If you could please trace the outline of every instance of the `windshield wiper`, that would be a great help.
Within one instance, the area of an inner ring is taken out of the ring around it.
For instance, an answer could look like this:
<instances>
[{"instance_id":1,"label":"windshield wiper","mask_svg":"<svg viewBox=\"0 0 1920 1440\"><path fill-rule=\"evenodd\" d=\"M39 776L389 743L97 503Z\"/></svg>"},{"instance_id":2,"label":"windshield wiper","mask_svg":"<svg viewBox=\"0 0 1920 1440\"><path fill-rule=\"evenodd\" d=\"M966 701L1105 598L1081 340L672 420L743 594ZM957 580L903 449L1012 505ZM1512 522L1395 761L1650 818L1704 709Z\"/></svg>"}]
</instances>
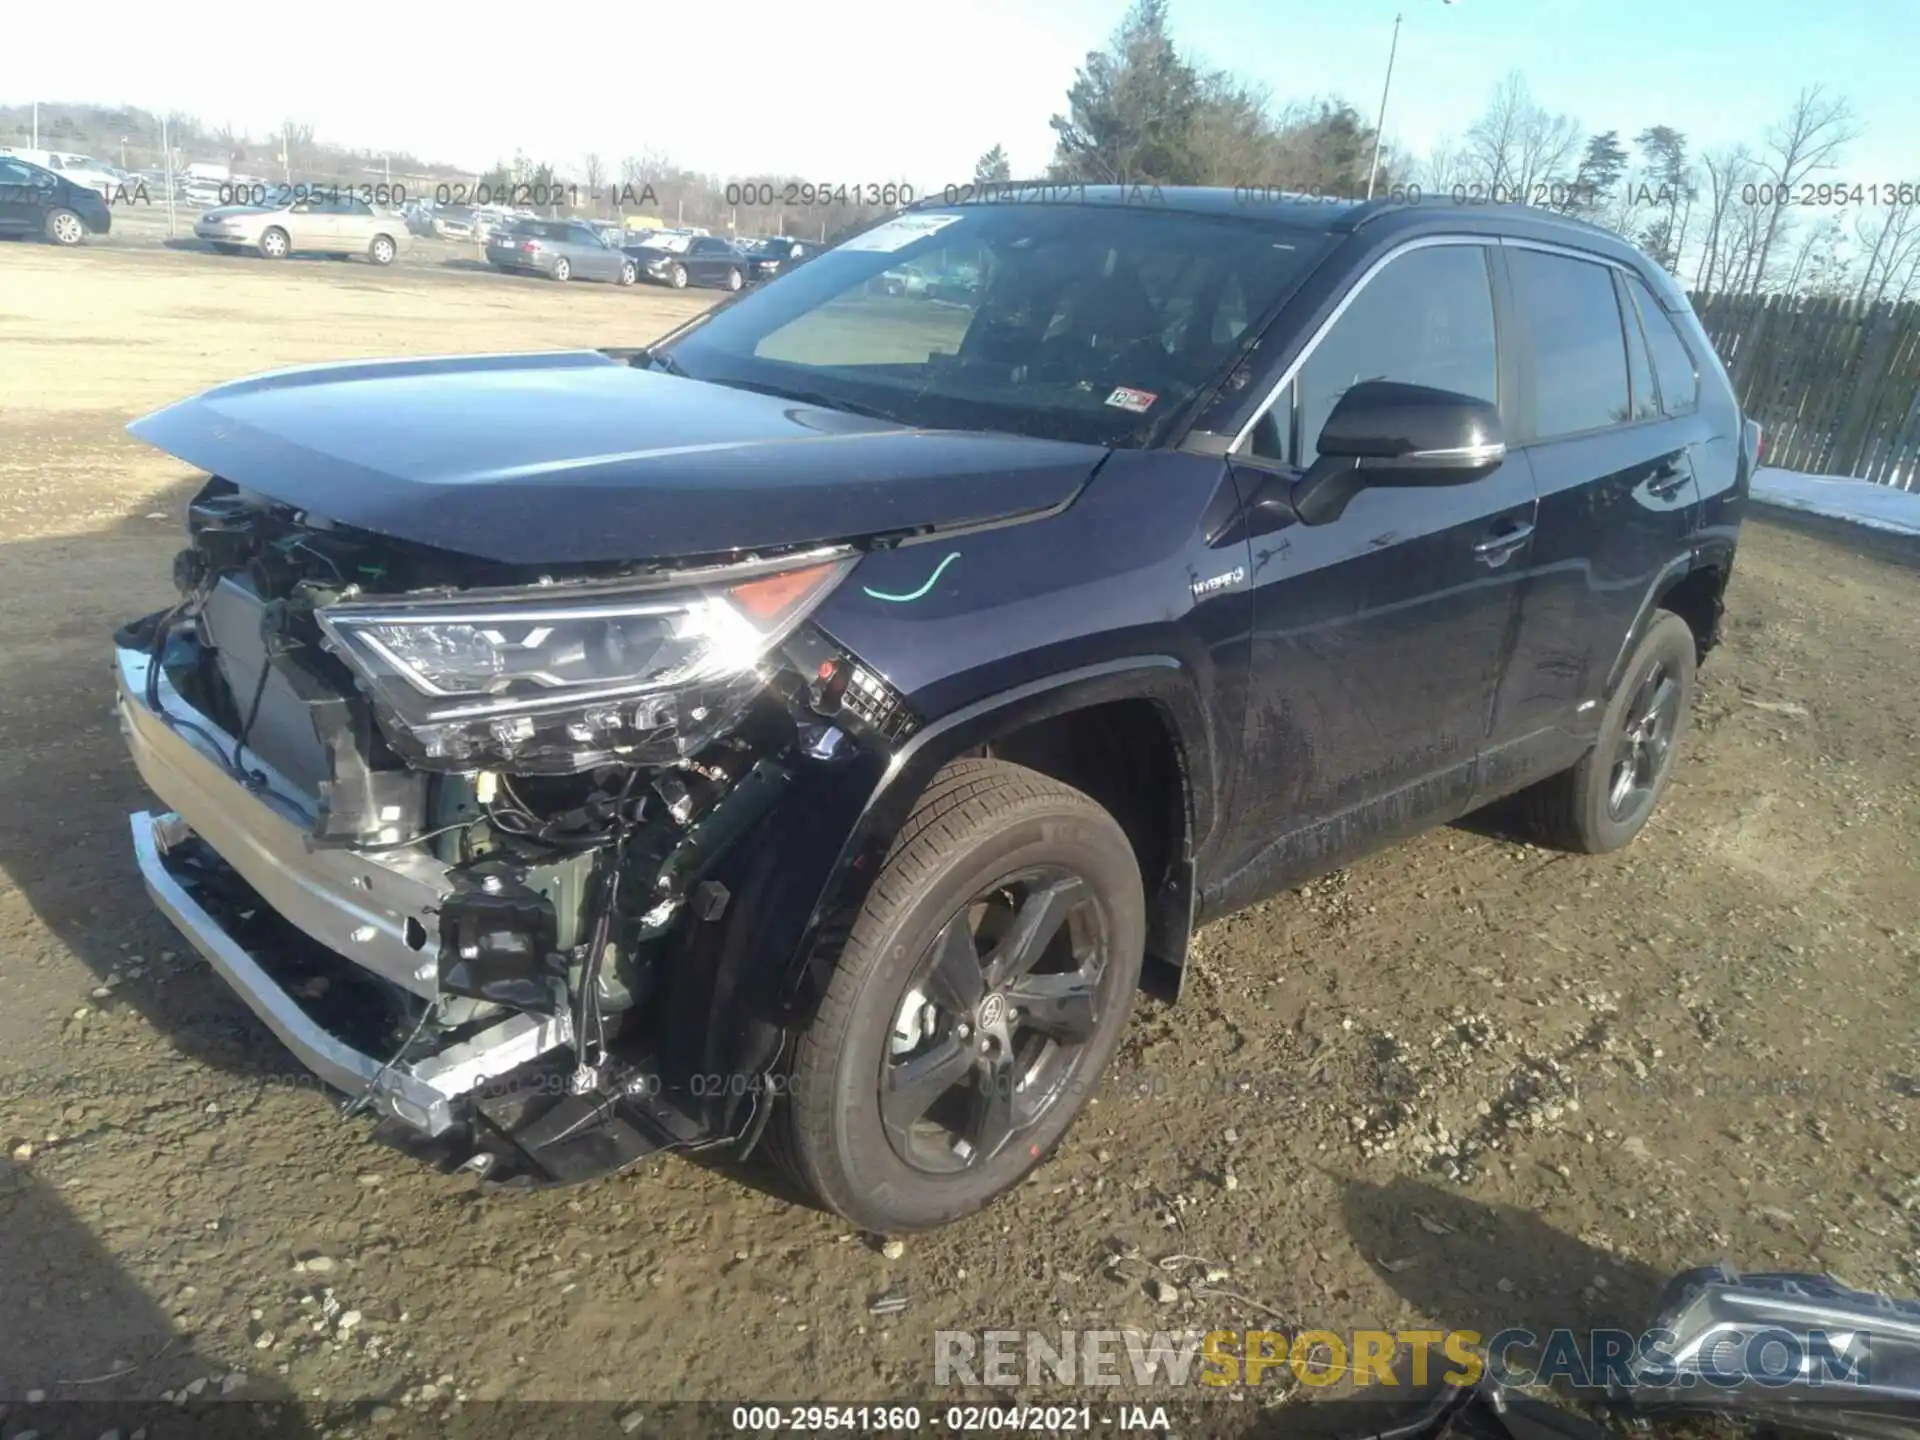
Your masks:
<instances>
[{"instance_id":1,"label":"windshield wiper","mask_svg":"<svg viewBox=\"0 0 1920 1440\"><path fill-rule=\"evenodd\" d=\"M746 380L721 380L714 382L727 386L786 399L802 404L841 411L871 418L902 424L906 423L894 415L878 408L816 392Z\"/></svg>"},{"instance_id":2,"label":"windshield wiper","mask_svg":"<svg viewBox=\"0 0 1920 1440\"><path fill-rule=\"evenodd\" d=\"M649 365L656 367L671 375L687 378L687 373L677 360L669 354L649 350L646 355Z\"/></svg>"}]
</instances>

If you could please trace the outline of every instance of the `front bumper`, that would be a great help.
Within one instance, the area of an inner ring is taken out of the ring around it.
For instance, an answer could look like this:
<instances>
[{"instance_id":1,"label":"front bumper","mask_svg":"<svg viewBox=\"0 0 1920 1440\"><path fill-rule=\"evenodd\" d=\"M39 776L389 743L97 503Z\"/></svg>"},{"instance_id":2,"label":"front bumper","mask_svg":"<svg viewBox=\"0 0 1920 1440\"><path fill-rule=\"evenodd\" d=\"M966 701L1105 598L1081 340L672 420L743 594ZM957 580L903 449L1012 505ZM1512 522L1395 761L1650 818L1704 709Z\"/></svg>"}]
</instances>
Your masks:
<instances>
[{"instance_id":1,"label":"front bumper","mask_svg":"<svg viewBox=\"0 0 1920 1440\"><path fill-rule=\"evenodd\" d=\"M254 792L236 780L213 744L233 740L175 690L163 672L155 679L163 716L146 704L149 657L138 649L116 647L117 714L142 781L172 809L170 813L137 812L131 818L136 859L154 902L277 1037L324 1083L352 1094L370 1093L371 1103L417 1131L437 1137L461 1123L472 1092L572 1042L569 1019L513 1013L432 1054L394 1063L356 1047L329 1027L276 976L274 955L248 949L205 894L195 866L185 862L192 841L202 842L281 919L333 954L424 1000L438 996L438 907L452 889L444 866L423 850L372 855L307 846L309 814L285 779L251 755L247 763L267 775L266 791Z\"/></svg>"}]
</instances>

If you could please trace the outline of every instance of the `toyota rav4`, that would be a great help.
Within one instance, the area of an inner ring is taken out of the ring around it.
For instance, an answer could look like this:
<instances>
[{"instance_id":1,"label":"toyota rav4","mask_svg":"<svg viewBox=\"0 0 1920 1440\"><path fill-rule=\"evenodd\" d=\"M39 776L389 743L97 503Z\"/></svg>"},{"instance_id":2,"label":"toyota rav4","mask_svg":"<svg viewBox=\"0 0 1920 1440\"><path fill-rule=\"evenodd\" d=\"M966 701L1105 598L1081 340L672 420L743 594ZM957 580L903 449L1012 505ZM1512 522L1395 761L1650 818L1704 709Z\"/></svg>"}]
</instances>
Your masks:
<instances>
[{"instance_id":1,"label":"toyota rav4","mask_svg":"<svg viewBox=\"0 0 1920 1440\"><path fill-rule=\"evenodd\" d=\"M416 1154L508 1184L582 1180L660 1150L771 1148L824 1205L879 1233L951 1222L1011 1188L1059 1142L1118 1045L1138 991L1176 996L1193 928L1403 837L1513 796L1506 812L1542 843L1604 853L1632 840L1667 786L1700 659L1713 646L1758 441L1681 290L1634 248L1602 230L1530 211L1090 189L1045 202L912 207L642 349L382 361L297 368L225 385L136 421L131 432L206 473L173 574L181 600L117 635L118 710L139 771L164 807L133 816L133 848L154 900L299 1059ZM898 295L880 280L904 265L971 283Z\"/></svg>"}]
</instances>

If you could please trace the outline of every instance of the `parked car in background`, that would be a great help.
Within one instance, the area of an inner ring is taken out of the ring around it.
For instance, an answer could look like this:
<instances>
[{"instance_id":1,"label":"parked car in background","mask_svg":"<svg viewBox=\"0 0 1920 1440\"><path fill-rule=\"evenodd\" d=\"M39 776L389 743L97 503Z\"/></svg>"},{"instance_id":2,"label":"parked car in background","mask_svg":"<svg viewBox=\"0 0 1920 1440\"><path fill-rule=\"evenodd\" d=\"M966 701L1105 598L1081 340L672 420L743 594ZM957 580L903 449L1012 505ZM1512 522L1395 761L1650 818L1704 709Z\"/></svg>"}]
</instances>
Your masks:
<instances>
[{"instance_id":1,"label":"parked car in background","mask_svg":"<svg viewBox=\"0 0 1920 1440\"><path fill-rule=\"evenodd\" d=\"M750 259L751 268L748 279L755 282L764 281L793 268L816 248L789 237L746 237L736 241L737 248Z\"/></svg>"},{"instance_id":2,"label":"parked car in background","mask_svg":"<svg viewBox=\"0 0 1920 1440\"><path fill-rule=\"evenodd\" d=\"M78 246L89 234L107 234L112 225L109 205L99 191L13 155L0 155L0 235L17 236L40 235L56 245Z\"/></svg>"},{"instance_id":3,"label":"parked car in background","mask_svg":"<svg viewBox=\"0 0 1920 1440\"><path fill-rule=\"evenodd\" d=\"M229 255L252 249L268 259L283 259L299 251L348 257L361 254L377 265L388 265L411 244L412 236L399 215L375 209L364 201L343 194L338 196L305 197L274 205L221 206L203 213L195 222L195 236Z\"/></svg>"},{"instance_id":4,"label":"parked car in background","mask_svg":"<svg viewBox=\"0 0 1920 1440\"><path fill-rule=\"evenodd\" d=\"M721 237L694 235L674 238L663 244L658 241L628 247L625 253L637 263L641 275L650 280L677 288L685 288L689 285L718 286L733 291L742 290L753 271L753 259Z\"/></svg>"},{"instance_id":5,"label":"parked car in background","mask_svg":"<svg viewBox=\"0 0 1920 1440\"><path fill-rule=\"evenodd\" d=\"M426 238L434 235L434 205L429 199L408 199L402 203L398 212L409 233L417 237Z\"/></svg>"},{"instance_id":6,"label":"parked car in background","mask_svg":"<svg viewBox=\"0 0 1920 1440\"><path fill-rule=\"evenodd\" d=\"M475 219L473 207L464 205L451 205L437 208L433 213L432 224L433 233L443 239L456 240L469 240L473 238Z\"/></svg>"},{"instance_id":7,"label":"parked car in background","mask_svg":"<svg viewBox=\"0 0 1920 1440\"><path fill-rule=\"evenodd\" d=\"M123 173L84 154L27 148L10 147L0 149L1 153L51 172L73 183L91 189L105 197L111 195L125 183Z\"/></svg>"},{"instance_id":8,"label":"parked car in background","mask_svg":"<svg viewBox=\"0 0 1920 1440\"><path fill-rule=\"evenodd\" d=\"M637 262L621 249L606 242L584 221L521 219L510 224L485 245L487 262L503 272L539 274L560 282L576 279L609 281L623 285L633 285L639 273Z\"/></svg>"},{"instance_id":9,"label":"parked car in background","mask_svg":"<svg viewBox=\"0 0 1920 1440\"><path fill-rule=\"evenodd\" d=\"M520 221L540 218L531 211L479 206L474 212L473 218L472 239L483 246L491 243Z\"/></svg>"}]
</instances>

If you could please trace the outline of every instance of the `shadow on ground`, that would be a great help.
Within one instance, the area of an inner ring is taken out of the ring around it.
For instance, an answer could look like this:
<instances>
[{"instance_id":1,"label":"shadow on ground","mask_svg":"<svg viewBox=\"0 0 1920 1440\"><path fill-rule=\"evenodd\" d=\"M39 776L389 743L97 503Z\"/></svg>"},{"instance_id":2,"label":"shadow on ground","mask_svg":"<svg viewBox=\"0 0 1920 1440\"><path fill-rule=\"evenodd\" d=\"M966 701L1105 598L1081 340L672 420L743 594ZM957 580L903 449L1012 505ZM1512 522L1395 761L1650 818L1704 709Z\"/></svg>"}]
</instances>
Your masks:
<instances>
[{"instance_id":1,"label":"shadow on ground","mask_svg":"<svg viewBox=\"0 0 1920 1440\"><path fill-rule=\"evenodd\" d=\"M0 728L8 737L0 762L0 872L23 897L39 925L23 915L19 939L9 939L9 967L60 968L77 956L90 974L74 977L72 999L102 1010L129 1005L182 1053L223 1071L313 1088L305 1072L149 903L132 856L127 814L155 806L126 753L112 709L111 635L124 622L173 603L169 563L181 544L178 518L195 484L184 480L103 529L80 535L33 538L0 545L0 573L8 576L6 611L0 614ZM43 1016L16 1009L0 1019L0 1036L20 1045L50 1027L84 1025L67 1010ZM104 984L112 993L88 996Z\"/></svg>"},{"instance_id":2,"label":"shadow on ground","mask_svg":"<svg viewBox=\"0 0 1920 1440\"><path fill-rule=\"evenodd\" d=\"M130 1434L144 1426L151 1437L165 1434L305 1436L312 1432L277 1378L249 1373L237 1381L228 1366L196 1352L194 1336L175 1328L165 1309L132 1280L32 1165L0 1159L0 1275L5 1277L5 1303L0 1305L0 1417L11 1436L34 1430L44 1436ZM189 1394L182 1404L160 1398L163 1392Z\"/></svg>"}]
</instances>

